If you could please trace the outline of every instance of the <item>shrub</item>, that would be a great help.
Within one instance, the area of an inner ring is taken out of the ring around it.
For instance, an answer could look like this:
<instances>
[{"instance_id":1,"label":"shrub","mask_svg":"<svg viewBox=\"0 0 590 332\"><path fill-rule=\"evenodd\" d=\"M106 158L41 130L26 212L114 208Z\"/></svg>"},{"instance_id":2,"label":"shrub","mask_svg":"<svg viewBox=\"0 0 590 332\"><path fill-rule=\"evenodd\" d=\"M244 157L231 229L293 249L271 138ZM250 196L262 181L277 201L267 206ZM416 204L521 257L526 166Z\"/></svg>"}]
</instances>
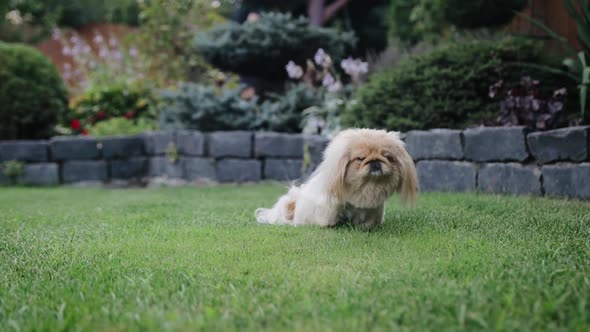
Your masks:
<instances>
[{"instance_id":1,"label":"shrub","mask_svg":"<svg viewBox=\"0 0 590 332\"><path fill-rule=\"evenodd\" d=\"M337 62L345 57L354 47L356 40L353 33L341 33L334 29L310 27L307 18L293 18L290 14L272 13L263 13L257 21L240 24L232 23L217 26L205 33L198 35L196 39L196 48L205 59L218 68L242 74L274 79L283 79L287 77L283 67L290 61L302 62L311 57L318 48L324 48Z\"/></svg>"},{"instance_id":2,"label":"shrub","mask_svg":"<svg viewBox=\"0 0 590 332\"><path fill-rule=\"evenodd\" d=\"M474 41L444 45L430 53L407 59L394 69L373 75L369 82L358 91L356 105L348 109L343 116L344 125L352 126L377 127L398 130L425 129L440 127L456 128L478 123L495 115L499 108L497 103L489 99L488 94L489 86L501 79L508 81L521 77L522 72L517 65L522 62L530 62L537 63L541 61L541 46L531 41L516 39L505 39L497 41Z\"/></svg>"},{"instance_id":3,"label":"shrub","mask_svg":"<svg viewBox=\"0 0 590 332\"><path fill-rule=\"evenodd\" d=\"M144 72L146 77L160 87L169 86L185 81L204 83L212 80L209 74L211 68L206 62L194 49L193 41L196 34L214 25L226 22L224 18L211 5L211 1L203 0L180 1L160 0L142 1L141 6L141 29L132 37L135 45L145 54L149 54Z\"/></svg>"},{"instance_id":4,"label":"shrub","mask_svg":"<svg viewBox=\"0 0 590 332\"><path fill-rule=\"evenodd\" d=\"M7 161L0 164L0 172L10 180L12 184L16 184L18 178L24 174L25 168L24 162L13 160L11 161Z\"/></svg>"},{"instance_id":5,"label":"shrub","mask_svg":"<svg viewBox=\"0 0 590 332\"><path fill-rule=\"evenodd\" d=\"M303 84L295 85L282 94L270 94L264 102L256 95L251 94L250 88L225 89L221 90L213 87L208 87L191 83L181 84L178 90L172 90L164 91L162 95L162 104L159 117L159 127L166 129L191 129L204 131L227 130L252 130L261 129L288 132L300 132L302 124L302 113L305 108L322 103L322 95L320 91Z\"/></svg>"},{"instance_id":6,"label":"shrub","mask_svg":"<svg viewBox=\"0 0 590 332\"><path fill-rule=\"evenodd\" d=\"M103 22L109 22L135 25L139 24L139 9L137 0L104 1L100 0L1 0L0 5L0 40L24 42L34 44L44 40L56 26L78 28L88 23Z\"/></svg>"},{"instance_id":7,"label":"shrub","mask_svg":"<svg viewBox=\"0 0 590 332\"><path fill-rule=\"evenodd\" d=\"M476 0L472 1L458 0L391 0L389 15L389 30L392 37L409 44L414 44L423 40L435 41L452 33L452 26L461 29L471 29L497 27L509 23L514 16L514 12L522 10L527 4L527 0Z\"/></svg>"},{"instance_id":8,"label":"shrub","mask_svg":"<svg viewBox=\"0 0 590 332\"><path fill-rule=\"evenodd\" d=\"M76 134L83 133L92 126L100 122L114 118L123 117L128 119L147 118L155 119L154 107L155 101L150 90L133 85L115 84L116 85L94 87L81 96L75 98L70 102L70 106L73 110L66 119L65 125L70 127L72 132Z\"/></svg>"},{"instance_id":9,"label":"shrub","mask_svg":"<svg viewBox=\"0 0 590 332\"><path fill-rule=\"evenodd\" d=\"M284 94L274 94L270 95L268 100L261 105L261 112L259 121L261 126L265 129L282 132L300 132L303 125L303 111L309 107L321 104L323 100L323 95L321 91L305 84L297 84L286 90Z\"/></svg>"},{"instance_id":10,"label":"shrub","mask_svg":"<svg viewBox=\"0 0 590 332\"><path fill-rule=\"evenodd\" d=\"M54 127L67 108L67 92L64 84L58 72L51 62L40 53L31 47L17 44L11 44L0 42L0 139L30 139L45 138L51 135Z\"/></svg>"},{"instance_id":11,"label":"shrub","mask_svg":"<svg viewBox=\"0 0 590 332\"><path fill-rule=\"evenodd\" d=\"M89 135L96 137L102 137L122 135L132 135L155 130L156 128L154 120L142 118L136 119L129 119L125 117L115 117L108 120L99 122L89 128Z\"/></svg>"},{"instance_id":12,"label":"shrub","mask_svg":"<svg viewBox=\"0 0 590 332\"><path fill-rule=\"evenodd\" d=\"M191 129L204 131L227 130L242 130L253 129L257 127L258 97L242 98L242 89L225 89L220 91L213 87L204 86L192 83L184 83L179 86L177 90L168 90L161 93L162 103L159 118L159 127L166 129Z\"/></svg>"},{"instance_id":13,"label":"shrub","mask_svg":"<svg viewBox=\"0 0 590 332\"><path fill-rule=\"evenodd\" d=\"M43 23L49 19L54 24L61 26L67 26L76 28L88 23L99 22L107 22L122 23L134 25L138 24L139 8L136 0L122 0L114 1L92 0L22 0L18 1L13 1L15 9L19 10L23 16L28 14L33 22Z\"/></svg>"},{"instance_id":14,"label":"shrub","mask_svg":"<svg viewBox=\"0 0 590 332\"><path fill-rule=\"evenodd\" d=\"M389 30L390 34L394 39L398 39L409 44L413 44L426 39L433 39L440 35L447 25L444 16L443 4L444 0L392 0L390 5L389 16Z\"/></svg>"}]
</instances>

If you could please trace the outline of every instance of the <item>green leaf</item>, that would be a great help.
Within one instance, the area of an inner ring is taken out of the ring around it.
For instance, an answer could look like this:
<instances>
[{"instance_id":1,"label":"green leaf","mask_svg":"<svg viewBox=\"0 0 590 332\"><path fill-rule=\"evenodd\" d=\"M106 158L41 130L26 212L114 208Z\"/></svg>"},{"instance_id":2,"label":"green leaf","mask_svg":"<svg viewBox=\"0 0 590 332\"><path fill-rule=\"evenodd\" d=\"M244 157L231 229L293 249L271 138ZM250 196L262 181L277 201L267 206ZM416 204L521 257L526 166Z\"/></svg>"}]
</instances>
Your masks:
<instances>
[{"instance_id":1,"label":"green leaf","mask_svg":"<svg viewBox=\"0 0 590 332\"><path fill-rule=\"evenodd\" d=\"M584 16L584 19L586 23L590 22L590 6L588 5L588 1L581 1L580 4L581 9ZM573 0L568 0L571 1Z\"/></svg>"},{"instance_id":2,"label":"green leaf","mask_svg":"<svg viewBox=\"0 0 590 332\"><path fill-rule=\"evenodd\" d=\"M531 63L511 62L513 63L507 63L505 67L527 68L536 69L549 73L564 76L569 78L578 83L581 83L580 77L569 72L558 68L546 65Z\"/></svg>"},{"instance_id":3,"label":"green leaf","mask_svg":"<svg viewBox=\"0 0 590 332\"><path fill-rule=\"evenodd\" d=\"M578 58L579 58L582 65L583 65L584 69L587 67L586 61L585 54L584 52L579 52L578 54Z\"/></svg>"}]
</instances>

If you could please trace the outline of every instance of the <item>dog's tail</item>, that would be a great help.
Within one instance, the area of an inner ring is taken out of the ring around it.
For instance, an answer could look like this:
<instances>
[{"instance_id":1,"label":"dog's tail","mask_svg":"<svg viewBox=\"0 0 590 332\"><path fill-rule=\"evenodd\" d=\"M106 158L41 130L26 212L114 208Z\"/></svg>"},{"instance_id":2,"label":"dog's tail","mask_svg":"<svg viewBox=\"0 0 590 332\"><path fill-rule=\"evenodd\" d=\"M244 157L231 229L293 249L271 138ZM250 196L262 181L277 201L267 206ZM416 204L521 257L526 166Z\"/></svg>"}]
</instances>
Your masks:
<instances>
[{"instance_id":1,"label":"dog's tail","mask_svg":"<svg viewBox=\"0 0 590 332\"><path fill-rule=\"evenodd\" d=\"M272 208L260 208L256 209L255 214L257 222L268 224L293 224L296 202L298 195L299 197L300 188L294 186L289 189L288 193L280 197L279 199Z\"/></svg>"}]
</instances>

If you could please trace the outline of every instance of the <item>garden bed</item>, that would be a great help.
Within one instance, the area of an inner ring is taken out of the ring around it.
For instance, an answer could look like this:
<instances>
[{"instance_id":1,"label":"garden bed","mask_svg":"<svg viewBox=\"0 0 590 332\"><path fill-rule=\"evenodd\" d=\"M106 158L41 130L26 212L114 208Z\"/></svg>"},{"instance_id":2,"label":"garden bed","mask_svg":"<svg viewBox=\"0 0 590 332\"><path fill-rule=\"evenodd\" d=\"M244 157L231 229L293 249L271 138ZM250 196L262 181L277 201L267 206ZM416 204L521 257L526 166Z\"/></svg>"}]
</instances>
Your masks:
<instances>
[{"instance_id":1,"label":"garden bed","mask_svg":"<svg viewBox=\"0 0 590 332\"><path fill-rule=\"evenodd\" d=\"M258 185L197 188L134 190L0 188L0 326L17 330L319 330L475 330L589 330L590 262L589 203L538 198L513 198L468 194L422 194L415 210L400 208L395 200L388 202L386 223L371 233L349 228L284 227L255 224L253 209L272 204L285 189L281 186Z\"/></svg>"}]
</instances>

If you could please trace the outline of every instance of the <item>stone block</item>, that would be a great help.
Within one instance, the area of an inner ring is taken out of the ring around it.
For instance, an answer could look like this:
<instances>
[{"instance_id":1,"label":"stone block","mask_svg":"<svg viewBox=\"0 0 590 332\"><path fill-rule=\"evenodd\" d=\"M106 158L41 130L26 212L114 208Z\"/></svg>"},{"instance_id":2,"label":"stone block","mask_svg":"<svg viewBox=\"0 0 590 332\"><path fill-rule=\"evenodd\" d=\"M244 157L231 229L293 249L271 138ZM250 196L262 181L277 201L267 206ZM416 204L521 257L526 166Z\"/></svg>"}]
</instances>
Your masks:
<instances>
[{"instance_id":1,"label":"stone block","mask_svg":"<svg viewBox=\"0 0 590 332\"><path fill-rule=\"evenodd\" d=\"M40 141L6 141L0 142L0 162L10 161L14 160L26 162L44 162L48 161L48 142L39 140Z\"/></svg>"},{"instance_id":2,"label":"stone block","mask_svg":"<svg viewBox=\"0 0 590 332\"><path fill-rule=\"evenodd\" d=\"M62 179L64 183L68 183L92 181L104 181L108 180L107 165L106 161L65 161L62 166Z\"/></svg>"},{"instance_id":3,"label":"stone block","mask_svg":"<svg viewBox=\"0 0 590 332\"><path fill-rule=\"evenodd\" d=\"M137 157L139 158L133 158L122 160L112 160L109 162L110 170L110 175L111 179L117 180L140 179L146 176L148 172L148 158Z\"/></svg>"},{"instance_id":4,"label":"stone block","mask_svg":"<svg viewBox=\"0 0 590 332\"><path fill-rule=\"evenodd\" d=\"M319 165L323 158L323 153L330 141L329 139L321 136L305 136L304 139L304 145L307 147L312 164Z\"/></svg>"},{"instance_id":5,"label":"stone block","mask_svg":"<svg viewBox=\"0 0 590 332\"><path fill-rule=\"evenodd\" d=\"M182 166L179 160L175 162L171 162L167 157L153 157L149 159L148 176L151 177L160 177L179 178L183 178L183 171Z\"/></svg>"},{"instance_id":6,"label":"stone block","mask_svg":"<svg viewBox=\"0 0 590 332\"><path fill-rule=\"evenodd\" d=\"M264 161L264 178L269 180L286 181L292 181L301 178L302 174L302 170L303 164L302 160L298 159L277 159L269 158Z\"/></svg>"},{"instance_id":7,"label":"stone block","mask_svg":"<svg viewBox=\"0 0 590 332\"><path fill-rule=\"evenodd\" d=\"M216 169L217 178L221 182L253 182L261 180L262 167L260 161L253 159L222 159L217 162Z\"/></svg>"},{"instance_id":8,"label":"stone block","mask_svg":"<svg viewBox=\"0 0 590 332\"><path fill-rule=\"evenodd\" d=\"M539 163L544 164L557 161L581 161L588 160L589 156L589 137L590 127L573 127L547 131L543 132L538 132L532 133L527 136L529 148L533 156Z\"/></svg>"},{"instance_id":9,"label":"stone block","mask_svg":"<svg viewBox=\"0 0 590 332\"><path fill-rule=\"evenodd\" d=\"M255 134L254 143L254 149L255 157L273 157L296 158L301 158L303 155L303 136L299 134L289 134L270 132L259 132Z\"/></svg>"},{"instance_id":10,"label":"stone block","mask_svg":"<svg viewBox=\"0 0 590 332\"><path fill-rule=\"evenodd\" d=\"M216 172L215 163L212 159L204 158L199 158L183 157L180 161L181 166L183 171L183 178L189 181L202 180L202 179L215 180L217 179Z\"/></svg>"},{"instance_id":11,"label":"stone block","mask_svg":"<svg viewBox=\"0 0 590 332\"><path fill-rule=\"evenodd\" d=\"M115 159L135 157L144 155L144 140L139 136L120 136L116 137L108 137L101 140L102 146L102 152L103 158L108 159Z\"/></svg>"},{"instance_id":12,"label":"stone block","mask_svg":"<svg viewBox=\"0 0 590 332\"><path fill-rule=\"evenodd\" d=\"M421 190L426 191L461 192L476 191L476 186L477 166L469 162L449 161L425 161L418 162L416 166Z\"/></svg>"},{"instance_id":13,"label":"stone block","mask_svg":"<svg viewBox=\"0 0 590 332\"><path fill-rule=\"evenodd\" d=\"M176 145L180 154L186 156L205 156L205 137L202 132L194 131L182 131L176 134Z\"/></svg>"},{"instance_id":14,"label":"stone block","mask_svg":"<svg viewBox=\"0 0 590 332\"><path fill-rule=\"evenodd\" d=\"M460 130L440 129L436 129L429 131L411 131L407 133L405 141L408 151L414 160L433 159L438 159L459 160L464 158L462 144L462 134Z\"/></svg>"},{"instance_id":15,"label":"stone block","mask_svg":"<svg viewBox=\"0 0 590 332\"><path fill-rule=\"evenodd\" d=\"M161 155L165 155L170 144L175 144L175 135L170 132L149 132L141 135L144 141L144 148L146 154L152 156Z\"/></svg>"},{"instance_id":16,"label":"stone block","mask_svg":"<svg viewBox=\"0 0 590 332\"><path fill-rule=\"evenodd\" d=\"M542 195L541 182L541 172L536 166L526 166L515 163L492 163L487 164L480 168L478 175L478 190L485 192L502 194L535 195Z\"/></svg>"},{"instance_id":17,"label":"stone block","mask_svg":"<svg viewBox=\"0 0 590 332\"><path fill-rule=\"evenodd\" d=\"M559 164L543 166L542 169L544 190L547 196L568 197L582 199L590 199L590 163L572 164L567 164L561 163Z\"/></svg>"},{"instance_id":18,"label":"stone block","mask_svg":"<svg viewBox=\"0 0 590 332\"><path fill-rule=\"evenodd\" d=\"M208 150L209 156L216 158L227 157L237 157L248 158L252 156L252 147L253 133L245 131L228 131L226 132L214 132L208 135Z\"/></svg>"},{"instance_id":19,"label":"stone block","mask_svg":"<svg viewBox=\"0 0 590 332\"><path fill-rule=\"evenodd\" d=\"M24 173L19 179L18 182L25 185L44 186L58 185L60 181L59 180L59 166L55 163L38 163L36 164L29 164L25 166Z\"/></svg>"},{"instance_id":20,"label":"stone block","mask_svg":"<svg viewBox=\"0 0 590 332\"><path fill-rule=\"evenodd\" d=\"M101 151L95 138L81 137L58 137L51 139L49 143L51 160L56 161L83 160L90 160L99 159L101 156Z\"/></svg>"},{"instance_id":21,"label":"stone block","mask_svg":"<svg viewBox=\"0 0 590 332\"><path fill-rule=\"evenodd\" d=\"M464 149L465 159L475 161L485 162L490 161L523 161L529 158L526 143L526 131L525 127L480 127L463 131L464 139Z\"/></svg>"}]
</instances>

